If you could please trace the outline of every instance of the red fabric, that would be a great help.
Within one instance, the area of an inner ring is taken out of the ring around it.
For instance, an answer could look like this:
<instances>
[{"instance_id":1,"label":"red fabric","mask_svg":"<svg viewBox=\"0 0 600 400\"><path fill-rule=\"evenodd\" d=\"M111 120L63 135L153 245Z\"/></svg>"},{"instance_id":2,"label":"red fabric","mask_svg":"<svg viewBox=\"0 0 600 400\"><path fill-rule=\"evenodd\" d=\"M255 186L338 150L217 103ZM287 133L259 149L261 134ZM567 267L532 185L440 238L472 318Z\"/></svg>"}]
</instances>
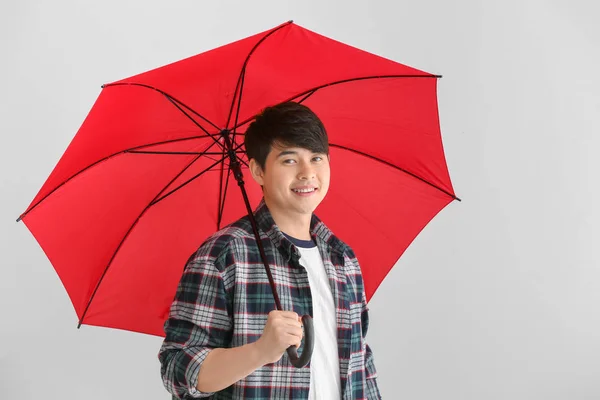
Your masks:
<instances>
[{"instance_id":1,"label":"red fabric","mask_svg":"<svg viewBox=\"0 0 600 400\"><path fill-rule=\"evenodd\" d=\"M406 75L415 77L367 79L335 84L318 90L304 102L323 120L330 136L332 172L330 191L316 213L329 227L355 250L362 267L369 299L413 239L437 213L455 198L444 156L437 113L436 78L429 74L345 45L290 23L199 55L105 86L84 123L22 219L40 244L62 280L80 319L99 281L103 279L85 317L84 324L112 327L163 336L162 326L186 260L206 237L216 231L221 172L219 165L154 205L149 204L213 164L219 155L200 158L183 175L172 181L197 156L133 154L124 151L129 149L188 152L205 150L220 151L220 147L158 91L129 83L148 85L165 93L207 118L215 127L194 115L194 119L212 134L234 126L236 113L228 117L241 70L250 51L265 36L270 35L255 49L247 64L239 115L238 134L247 126L242 124L266 106L296 97L317 87L349 79L387 75ZM230 178L222 227L247 213L234 177ZM249 197L254 208L262 194L244 167ZM350 148L379 160L346 150L337 146ZM236 136L236 144L241 144L244 138Z\"/></svg>"}]
</instances>

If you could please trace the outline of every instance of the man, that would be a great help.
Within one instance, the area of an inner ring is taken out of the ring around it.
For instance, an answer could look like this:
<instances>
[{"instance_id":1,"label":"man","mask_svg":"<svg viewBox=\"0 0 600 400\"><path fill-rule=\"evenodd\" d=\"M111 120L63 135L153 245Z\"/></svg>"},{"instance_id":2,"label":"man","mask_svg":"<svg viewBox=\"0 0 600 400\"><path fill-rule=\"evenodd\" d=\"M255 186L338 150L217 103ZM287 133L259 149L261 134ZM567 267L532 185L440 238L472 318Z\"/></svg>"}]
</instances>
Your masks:
<instances>
[{"instance_id":1,"label":"man","mask_svg":"<svg viewBox=\"0 0 600 400\"><path fill-rule=\"evenodd\" d=\"M277 311L269 283L248 216L242 218L208 238L188 261L165 325L166 337L159 353L163 384L177 398L211 397L217 399L380 399L372 351L364 339L368 328L368 311L360 267L352 249L333 234L313 212L327 194L330 178L329 149L326 131L318 117L306 106L288 102L264 110L246 130L245 143L252 178L262 187L264 197L254 213L272 272L284 311ZM285 350L292 345L301 346L303 336L300 316L310 314L314 322L315 343L311 362L303 369L291 365ZM347 188L349 197L355 188Z\"/></svg>"}]
</instances>

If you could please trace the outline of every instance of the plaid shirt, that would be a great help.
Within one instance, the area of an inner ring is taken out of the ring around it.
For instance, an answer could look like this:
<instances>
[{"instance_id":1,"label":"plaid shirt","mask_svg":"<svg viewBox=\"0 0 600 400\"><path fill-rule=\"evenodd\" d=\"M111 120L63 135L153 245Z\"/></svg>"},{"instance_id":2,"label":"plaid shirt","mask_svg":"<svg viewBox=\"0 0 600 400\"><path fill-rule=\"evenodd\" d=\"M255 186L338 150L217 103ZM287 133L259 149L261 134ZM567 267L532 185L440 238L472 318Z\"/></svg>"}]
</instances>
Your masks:
<instances>
[{"instance_id":1,"label":"plaid shirt","mask_svg":"<svg viewBox=\"0 0 600 400\"><path fill-rule=\"evenodd\" d=\"M286 353L277 363L264 365L243 379L216 393L204 393L196 390L197 378L202 364L211 349L237 347L253 342L260 338L269 312L276 309L274 299L248 216L246 216L209 237L187 263L164 327L166 335L158 356L161 363L161 374L165 387L176 398L209 397L214 400L229 399L307 399L310 385L310 364L299 369L291 365ZM376 379L377 375L372 352L365 339L368 327L368 310L360 267L352 249L337 238L314 213L311 220L311 235L319 248L335 300L340 375L343 399L381 399ZM307 272L299 263L300 256L297 248L284 236L275 223L263 199L254 214L283 309L292 310L299 315L312 314L312 300ZM303 344L298 350L300 355L303 350Z\"/></svg>"}]
</instances>

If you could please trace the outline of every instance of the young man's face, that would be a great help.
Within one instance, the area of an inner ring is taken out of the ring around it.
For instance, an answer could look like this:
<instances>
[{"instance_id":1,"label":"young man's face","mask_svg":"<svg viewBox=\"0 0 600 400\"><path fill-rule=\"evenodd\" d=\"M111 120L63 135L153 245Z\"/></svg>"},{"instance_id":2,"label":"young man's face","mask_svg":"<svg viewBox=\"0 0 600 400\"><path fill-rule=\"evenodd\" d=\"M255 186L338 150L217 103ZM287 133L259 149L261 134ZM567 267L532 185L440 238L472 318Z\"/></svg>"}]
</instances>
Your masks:
<instances>
[{"instance_id":1,"label":"young man's face","mask_svg":"<svg viewBox=\"0 0 600 400\"><path fill-rule=\"evenodd\" d=\"M329 188L330 176L329 158L327 154L313 152L303 148L283 146L279 144L274 144L265 162L265 167L263 171L255 160L250 160L250 168L254 179L262 186L265 200L272 211L288 214L311 214L324 198Z\"/></svg>"}]
</instances>

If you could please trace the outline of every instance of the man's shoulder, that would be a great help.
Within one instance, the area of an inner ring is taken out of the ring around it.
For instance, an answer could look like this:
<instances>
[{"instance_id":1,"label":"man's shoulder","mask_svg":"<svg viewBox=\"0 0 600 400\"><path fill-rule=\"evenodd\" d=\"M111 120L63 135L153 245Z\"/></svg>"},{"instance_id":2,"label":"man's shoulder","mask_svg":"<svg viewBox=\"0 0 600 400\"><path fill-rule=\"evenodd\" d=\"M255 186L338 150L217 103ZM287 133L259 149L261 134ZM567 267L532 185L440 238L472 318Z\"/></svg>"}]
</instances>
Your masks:
<instances>
[{"instance_id":1,"label":"man's shoulder","mask_svg":"<svg viewBox=\"0 0 600 400\"><path fill-rule=\"evenodd\" d=\"M360 274L360 266L356 255L353 248L346 242L332 231L323 221L319 220L319 226L317 229L327 245L333 250L339 253L343 257L345 266L347 272Z\"/></svg>"},{"instance_id":2,"label":"man's shoulder","mask_svg":"<svg viewBox=\"0 0 600 400\"><path fill-rule=\"evenodd\" d=\"M333 250L345 255L351 258L356 258L354 251L350 245L342 240L334 231L329 228L329 226L314 213L311 222L311 229L313 233L320 237L323 243L324 243Z\"/></svg>"},{"instance_id":3,"label":"man's shoulder","mask_svg":"<svg viewBox=\"0 0 600 400\"><path fill-rule=\"evenodd\" d=\"M205 239L203 243L199 247L193 256L197 258L210 258L214 260L222 255L233 244L245 241L254 237L248 215L245 216L215 232Z\"/></svg>"},{"instance_id":4,"label":"man's shoulder","mask_svg":"<svg viewBox=\"0 0 600 400\"><path fill-rule=\"evenodd\" d=\"M315 215L313 221L313 230L317 232L319 236L323 239L328 246L349 258L356 258L354 251L351 246L342 239L333 231L329 228L325 222L320 219Z\"/></svg>"}]
</instances>

